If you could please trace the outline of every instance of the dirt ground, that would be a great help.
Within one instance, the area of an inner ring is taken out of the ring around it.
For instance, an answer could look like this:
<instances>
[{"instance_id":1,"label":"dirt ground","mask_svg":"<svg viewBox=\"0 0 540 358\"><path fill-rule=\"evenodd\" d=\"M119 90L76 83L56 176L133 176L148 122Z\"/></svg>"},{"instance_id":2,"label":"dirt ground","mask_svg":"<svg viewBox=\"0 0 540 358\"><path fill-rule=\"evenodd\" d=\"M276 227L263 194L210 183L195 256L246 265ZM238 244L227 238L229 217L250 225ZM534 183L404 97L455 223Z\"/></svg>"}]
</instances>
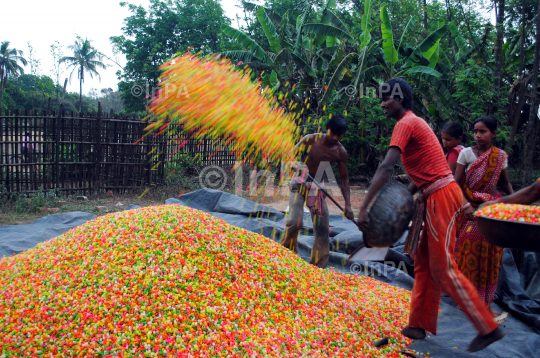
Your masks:
<instances>
[{"instance_id":1,"label":"dirt ground","mask_svg":"<svg viewBox=\"0 0 540 358\"><path fill-rule=\"evenodd\" d=\"M129 204L133 204L143 207L155 205L163 205L166 199L180 195L186 191L170 189L165 191L158 190L141 197L142 193L120 194L109 195L105 194L97 196L85 195L86 199L79 197L82 195L75 195L48 201L43 207L52 208L56 211L46 211L42 212L36 207L30 209L17 211L15 203L1 203L0 208L0 225L11 225L28 224L33 222L38 219L47 215L76 211L82 211L92 213L99 216L114 212L125 210ZM285 190L272 197L267 196L251 197L242 192L240 195L248 199L273 208L278 210L283 211L288 207L288 192ZM358 187L354 187L351 191L351 204L356 215L359 207L366 193ZM331 200L327 199L329 210L331 214L341 214L340 210ZM331 192L331 195L343 206L346 204L338 189Z\"/></svg>"},{"instance_id":2,"label":"dirt ground","mask_svg":"<svg viewBox=\"0 0 540 358\"><path fill-rule=\"evenodd\" d=\"M122 211L130 204L135 204L143 207L153 205L159 205L164 203L164 201L154 197L143 197L139 199L137 195L133 194L128 194L124 195L116 195L112 196L103 195L98 197L87 195L88 200L84 200L79 199L75 196L71 196L66 198L60 198L57 203L49 202L44 207L58 211L48 211L30 210L19 212L15 211L15 205L9 205L3 204L0 208L0 225L10 225L29 224L42 217L53 214L77 211L81 211L91 213L99 216L114 212Z\"/></svg>"}]
</instances>

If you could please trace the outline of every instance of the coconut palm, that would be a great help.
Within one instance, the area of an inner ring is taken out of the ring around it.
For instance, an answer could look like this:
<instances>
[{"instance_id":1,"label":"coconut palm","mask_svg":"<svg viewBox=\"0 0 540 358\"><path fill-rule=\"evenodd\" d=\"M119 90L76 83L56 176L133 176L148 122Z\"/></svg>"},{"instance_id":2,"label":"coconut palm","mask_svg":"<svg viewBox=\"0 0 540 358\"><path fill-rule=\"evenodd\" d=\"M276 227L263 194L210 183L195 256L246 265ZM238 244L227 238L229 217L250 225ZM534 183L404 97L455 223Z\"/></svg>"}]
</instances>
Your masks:
<instances>
[{"instance_id":1,"label":"coconut palm","mask_svg":"<svg viewBox=\"0 0 540 358\"><path fill-rule=\"evenodd\" d=\"M26 67L27 62L23 55L23 51L17 50L14 48L9 48L10 41L4 41L0 46L0 112L2 108L3 96L3 91L6 85L7 79L10 76L17 76L24 73L23 68L19 64L19 63Z\"/></svg>"},{"instance_id":2,"label":"coconut palm","mask_svg":"<svg viewBox=\"0 0 540 358\"><path fill-rule=\"evenodd\" d=\"M80 91L79 112L82 112L82 86L84 79L85 71L89 74L92 79L95 74L100 79L101 79L97 69L98 68L106 69L107 67L102 61L102 56L98 50L93 47L88 39L83 40L81 37L78 37L73 45L69 45L68 48L73 51L73 56L67 56L63 57L58 61L61 63L66 63L68 68L73 68L70 74L70 82L73 74L76 72L80 83Z\"/></svg>"}]
</instances>

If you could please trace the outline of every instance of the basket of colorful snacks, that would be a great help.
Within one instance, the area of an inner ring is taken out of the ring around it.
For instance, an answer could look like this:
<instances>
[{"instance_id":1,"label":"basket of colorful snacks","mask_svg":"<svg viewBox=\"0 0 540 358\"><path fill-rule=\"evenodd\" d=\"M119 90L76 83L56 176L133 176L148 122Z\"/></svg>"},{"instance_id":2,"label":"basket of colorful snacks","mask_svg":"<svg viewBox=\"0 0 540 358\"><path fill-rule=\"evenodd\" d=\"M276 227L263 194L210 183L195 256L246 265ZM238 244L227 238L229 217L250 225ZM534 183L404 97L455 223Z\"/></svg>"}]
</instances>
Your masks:
<instances>
[{"instance_id":1,"label":"basket of colorful snacks","mask_svg":"<svg viewBox=\"0 0 540 358\"><path fill-rule=\"evenodd\" d=\"M476 213L478 226L484 238L491 243L500 247L530 251L540 251L540 207L535 206L512 204L494 204L480 208Z\"/></svg>"}]
</instances>

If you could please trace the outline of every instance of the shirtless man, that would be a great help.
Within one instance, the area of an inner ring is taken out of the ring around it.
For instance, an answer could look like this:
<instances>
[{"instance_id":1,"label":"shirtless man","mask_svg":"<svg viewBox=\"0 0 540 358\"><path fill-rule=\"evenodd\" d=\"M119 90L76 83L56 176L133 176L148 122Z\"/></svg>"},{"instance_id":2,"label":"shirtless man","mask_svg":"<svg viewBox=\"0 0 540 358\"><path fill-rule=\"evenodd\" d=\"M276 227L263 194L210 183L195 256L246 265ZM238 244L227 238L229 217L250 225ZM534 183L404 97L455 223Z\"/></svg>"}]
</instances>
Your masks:
<instances>
[{"instance_id":1,"label":"shirtless man","mask_svg":"<svg viewBox=\"0 0 540 358\"><path fill-rule=\"evenodd\" d=\"M341 182L340 187L345 200L345 216L352 220L354 216L350 201L350 192L347 167L347 152L339 141L346 132L347 124L346 119L341 115L336 115L326 122L327 134L318 133L305 136L295 147L302 149L301 160L304 164L292 166L298 173L290 183L289 210L285 231L281 239L281 244L296 253L298 234L303 225L304 203L310 209L314 230L314 243L310 263L321 268L326 268L329 258L329 211L323 194L313 182L311 178L318 180L317 174L322 172L333 163L338 162Z\"/></svg>"}]
</instances>

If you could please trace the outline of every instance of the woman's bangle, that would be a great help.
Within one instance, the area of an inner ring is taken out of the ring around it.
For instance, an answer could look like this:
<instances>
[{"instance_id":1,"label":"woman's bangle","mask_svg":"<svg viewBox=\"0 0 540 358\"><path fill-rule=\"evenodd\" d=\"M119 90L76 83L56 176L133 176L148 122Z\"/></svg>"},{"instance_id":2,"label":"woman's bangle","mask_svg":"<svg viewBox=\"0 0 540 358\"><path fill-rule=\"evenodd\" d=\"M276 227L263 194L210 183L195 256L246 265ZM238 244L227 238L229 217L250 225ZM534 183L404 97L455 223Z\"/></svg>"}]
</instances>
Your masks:
<instances>
[{"instance_id":1,"label":"woman's bangle","mask_svg":"<svg viewBox=\"0 0 540 358\"><path fill-rule=\"evenodd\" d=\"M465 205L463 205L462 209L464 209L468 207L469 206L471 206L470 202L466 203Z\"/></svg>"}]
</instances>

